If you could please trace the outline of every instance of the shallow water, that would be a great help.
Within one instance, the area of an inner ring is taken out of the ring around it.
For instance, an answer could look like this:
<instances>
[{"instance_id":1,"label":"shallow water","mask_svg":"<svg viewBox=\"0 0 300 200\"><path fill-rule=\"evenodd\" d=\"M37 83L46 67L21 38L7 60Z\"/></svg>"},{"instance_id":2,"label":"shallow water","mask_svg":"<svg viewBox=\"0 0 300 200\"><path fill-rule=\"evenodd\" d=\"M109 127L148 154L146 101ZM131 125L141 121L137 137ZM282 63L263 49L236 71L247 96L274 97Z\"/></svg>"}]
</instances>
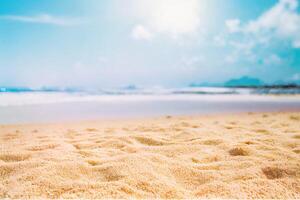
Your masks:
<instances>
[{"instance_id":1,"label":"shallow water","mask_svg":"<svg viewBox=\"0 0 300 200\"><path fill-rule=\"evenodd\" d=\"M254 95L249 94L241 95L198 95L194 94L150 95L88 95L69 93L7 93L0 95L0 124L46 122L72 121L77 120L112 119L117 118L158 116L169 115L194 115L224 113L245 112L276 111L300 111L300 96L286 96Z\"/></svg>"}]
</instances>

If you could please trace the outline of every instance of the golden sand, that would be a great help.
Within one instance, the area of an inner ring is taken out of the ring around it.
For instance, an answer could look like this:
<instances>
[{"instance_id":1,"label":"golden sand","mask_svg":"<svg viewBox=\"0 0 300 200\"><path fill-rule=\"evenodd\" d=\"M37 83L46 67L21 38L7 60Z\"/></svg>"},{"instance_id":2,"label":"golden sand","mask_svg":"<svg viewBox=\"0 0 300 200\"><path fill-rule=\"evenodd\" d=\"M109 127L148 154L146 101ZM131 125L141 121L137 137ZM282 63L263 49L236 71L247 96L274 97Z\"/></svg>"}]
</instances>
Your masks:
<instances>
[{"instance_id":1,"label":"golden sand","mask_svg":"<svg viewBox=\"0 0 300 200\"><path fill-rule=\"evenodd\" d=\"M300 199L300 113L275 113L255 114L244 114L192 117L168 117L152 119L86 122L77 123L0 126L0 197L19 198L296 198Z\"/></svg>"}]
</instances>

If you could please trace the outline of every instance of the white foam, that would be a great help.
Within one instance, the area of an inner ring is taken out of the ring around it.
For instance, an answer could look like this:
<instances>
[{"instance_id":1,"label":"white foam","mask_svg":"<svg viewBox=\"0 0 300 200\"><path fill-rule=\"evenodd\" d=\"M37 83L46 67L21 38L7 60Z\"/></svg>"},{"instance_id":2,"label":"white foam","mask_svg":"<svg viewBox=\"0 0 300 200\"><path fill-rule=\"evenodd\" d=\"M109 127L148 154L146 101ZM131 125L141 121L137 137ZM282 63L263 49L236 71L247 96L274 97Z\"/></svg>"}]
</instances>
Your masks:
<instances>
[{"instance_id":1,"label":"white foam","mask_svg":"<svg viewBox=\"0 0 300 200\"><path fill-rule=\"evenodd\" d=\"M249 94L229 95L222 94L212 95L206 95L184 94L152 94L148 95L144 94L137 94L115 95L105 95L97 94L95 95L79 93L48 92L26 92L22 93L0 93L0 106L17 106L28 105L51 104L57 103L80 102L106 102L139 101L170 101L174 100L197 101L233 101L283 101L281 100L289 101L298 101L300 100L299 96L281 96L281 97L266 95L253 95Z\"/></svg>"}]
</instances>

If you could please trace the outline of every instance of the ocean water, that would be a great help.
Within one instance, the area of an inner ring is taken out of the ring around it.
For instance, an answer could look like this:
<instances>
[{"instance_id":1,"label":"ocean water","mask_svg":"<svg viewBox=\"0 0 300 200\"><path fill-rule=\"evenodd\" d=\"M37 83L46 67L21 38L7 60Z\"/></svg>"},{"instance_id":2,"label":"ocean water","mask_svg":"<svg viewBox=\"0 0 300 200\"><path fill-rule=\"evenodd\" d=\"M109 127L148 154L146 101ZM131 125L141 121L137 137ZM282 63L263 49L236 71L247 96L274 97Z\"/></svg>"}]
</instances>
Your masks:
<instances>
[{"instance_id":1,"label":"ocean water","mask_svg":"<svg viewBox=\"0 0 300 200\"><path fill-rule=\"evenodd\" d=\"M4 91L0 92L0 124L30 123L43 122L55 122L68 121L87 120L146 117L170 115L195 115L242 112L279 111L300 111L300 96L296 95L270 95L253 93L250 89L219 88L189 88L185 89L152 89L134 90L130 89L102 91L28 91Z\"/></svg>"}]
</instances>

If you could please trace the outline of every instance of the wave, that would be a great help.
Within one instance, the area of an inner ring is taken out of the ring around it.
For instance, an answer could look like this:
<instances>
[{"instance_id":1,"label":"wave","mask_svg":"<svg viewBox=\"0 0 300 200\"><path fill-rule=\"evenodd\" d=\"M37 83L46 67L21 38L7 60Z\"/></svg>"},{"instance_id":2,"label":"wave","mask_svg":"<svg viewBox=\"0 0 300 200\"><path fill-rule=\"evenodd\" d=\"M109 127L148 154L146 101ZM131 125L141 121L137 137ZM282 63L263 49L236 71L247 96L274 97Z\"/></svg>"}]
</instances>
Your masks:
<instances>
[{"instance_id":1,"label":"wave","mask_svg":"<svg viewBox=\"0 0 300 200\"><path fill-rule=\"evenodd\" d=\"M100 103L105 105L108 104L116 105L124 103L139 103L146 102L144 103L155 102L187 102L188 104L192 102L256 102L254 101L266 102L270 101L275 102L279 102L283 100L288 101L295 101L299 102L300 99L299 96L276 96L272 95L238 94L239 95L234 94L230 95L226 94L198 95L192 94L151 94L153 95L145 94L117 95L103 95L75 93L51 92L27 92L25 93L0 93L0 107L15 106L33 105L54 104L69 103Z\"/></svg>"},{"instance_id":2,"label":"wave","mask_svg":"<svg viewBox=\"0 0 300 200\"><path fill-rule=\"evenodd\" d=\"M12 106L27 105L46 104L59 103L82 102L109 102L134 101L169 100L202 100L210 100L215 101L221 98L224 101L228 100L232 101L234 95L238 99L245 99L260 96L264 96L267 94L300 94L300 90L290 88L286 89L272 88L236 88L214 87L198 87L176 88L164 88L160 87L150 88L141 88L132 87L128 88L99 90L91 89L87 90L72 88L44 88L40 89L24 88L0 88L0 106Z\"/></svg>"},{"instance_id":3,"label":"wave","mask_svg":"<svg viewBox=\"0 0 300 200\"><path fill-rule=\"evenodd\" d=\"M208 95L219 94L300 94L300 87L264 87L247 88L237 87L191 87L175 88L153 87L145 88L133 86L127 86L129 87L121 88L98 89L76 88L67 88L49 87L37 88L15 87L0 87L0 93L54 93L74 93L94 95L132 95L130 94L139 95L137 94L146 95L154 95L161 94L165 95L176 94L194 94L203 95L210 94Z\"/></svg>"}]
</instances>

